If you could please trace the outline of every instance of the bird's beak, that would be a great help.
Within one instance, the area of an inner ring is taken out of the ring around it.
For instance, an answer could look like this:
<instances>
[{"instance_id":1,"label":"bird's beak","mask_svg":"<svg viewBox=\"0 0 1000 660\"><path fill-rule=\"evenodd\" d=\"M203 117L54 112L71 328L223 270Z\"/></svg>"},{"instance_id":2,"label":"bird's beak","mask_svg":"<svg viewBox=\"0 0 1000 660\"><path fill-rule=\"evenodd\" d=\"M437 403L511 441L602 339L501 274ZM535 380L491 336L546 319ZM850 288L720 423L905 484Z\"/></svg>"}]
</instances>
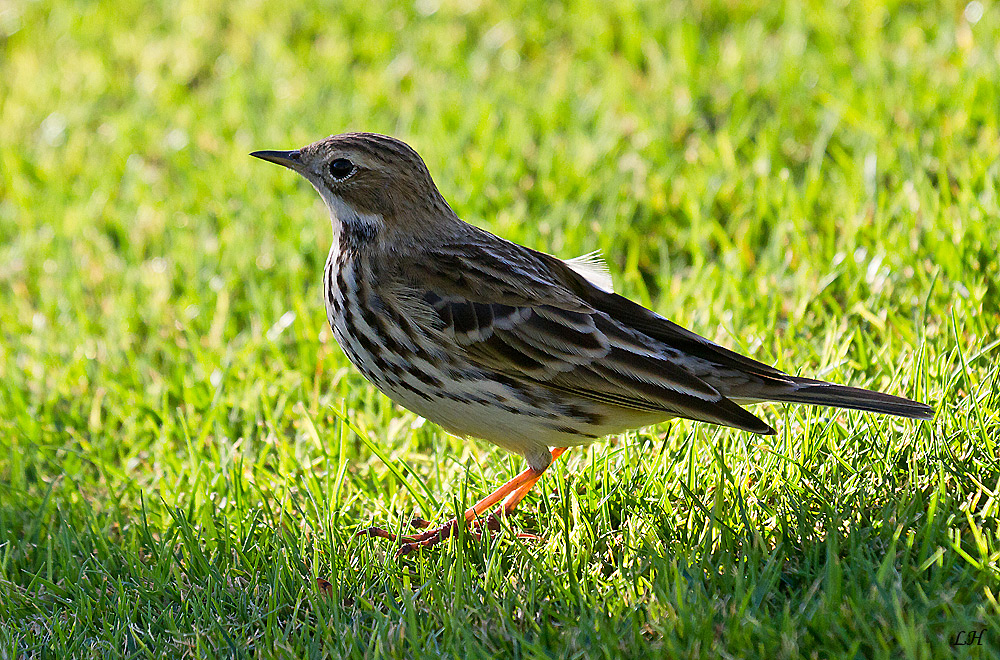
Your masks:
<instances>
[{"instance_id":1,"label":"bird's beak","mask_svg":"<svg viewBox=\"0 0 1000 660\"><path fill-rule=\"evenodd\" d=\"M293 170L298 171L301 166L301 154L299 150L286 151L270 150L254 151L249 155L281 165Z\"/></svg>"}]
</instances>

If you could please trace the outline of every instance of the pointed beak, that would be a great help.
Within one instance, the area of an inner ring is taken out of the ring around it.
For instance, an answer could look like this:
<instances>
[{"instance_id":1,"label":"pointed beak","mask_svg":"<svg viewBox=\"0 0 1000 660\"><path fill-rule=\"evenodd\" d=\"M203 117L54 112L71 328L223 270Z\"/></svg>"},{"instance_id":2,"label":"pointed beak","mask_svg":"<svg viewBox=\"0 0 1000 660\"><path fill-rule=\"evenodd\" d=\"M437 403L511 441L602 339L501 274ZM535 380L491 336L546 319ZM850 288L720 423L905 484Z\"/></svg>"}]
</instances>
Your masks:
<instances>
[{"instance_id":1,"label":"pointed beak","mask_svg":"<svg viewBox=\"0 0 1000 660\"><path fill-rule=\"evenodd\" d=\"M271 150L254 151L250 155L261 159L281 165L293 170L298 171L301 165L301 154L299 150L285 151Z\"/></svg>"}]
</instances>

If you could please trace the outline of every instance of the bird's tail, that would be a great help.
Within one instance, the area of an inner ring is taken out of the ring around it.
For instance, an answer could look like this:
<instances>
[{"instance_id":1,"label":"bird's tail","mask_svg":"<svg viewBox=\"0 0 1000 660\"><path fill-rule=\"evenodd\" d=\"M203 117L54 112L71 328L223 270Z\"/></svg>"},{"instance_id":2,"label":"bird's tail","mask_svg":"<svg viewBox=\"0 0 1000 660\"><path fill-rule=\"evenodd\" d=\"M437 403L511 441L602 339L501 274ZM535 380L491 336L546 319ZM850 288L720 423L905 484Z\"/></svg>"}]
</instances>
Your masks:
<instances>
[{"instance_id":1,"label":"bird's tail","mask_svg":"<svg viewBox=\"0 0 1000 660\"><path fill-rule=\"evenodd\" d=\"M934 410L926 404L901 397L855 387L838 385L816 380L803 378L794 378L793 389L778 393L770 393L769 399L773 401L819 405L881 413L916 419L932 419Z\"/></svg>"}]
</instances>

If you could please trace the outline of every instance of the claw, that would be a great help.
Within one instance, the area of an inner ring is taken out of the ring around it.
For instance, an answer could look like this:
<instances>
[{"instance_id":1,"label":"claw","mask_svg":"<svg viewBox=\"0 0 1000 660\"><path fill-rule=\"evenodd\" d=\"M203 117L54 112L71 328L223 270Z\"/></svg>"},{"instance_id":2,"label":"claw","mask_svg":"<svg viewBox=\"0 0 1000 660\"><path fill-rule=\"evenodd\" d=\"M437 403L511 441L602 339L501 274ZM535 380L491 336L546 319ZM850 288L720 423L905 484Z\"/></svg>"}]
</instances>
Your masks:
<instances>
[{"instance_id":1,"label":"claw","mask_svg":"<svg viewBox=\"0 0 1000 660\"><path fill-rule=\"evenodd\" d=\"M384 529L376 526L373 526L368 528L359 530L353 535L356 537L363 536L384 538L390 540L394 540L397 536Z\"/></svg>"},{"instance_id":2,"label":"claw","mask_svg":"<svg viewBox=\"0 0 1000 660\"><path fill-rule=\"evenodd\" d=\"M398 542L402 543L415 540L418 536L410 535L398 535L376 526L360 530L355 533L355 537L359 536L376 537Z\"/></svg>"}]
</instances>

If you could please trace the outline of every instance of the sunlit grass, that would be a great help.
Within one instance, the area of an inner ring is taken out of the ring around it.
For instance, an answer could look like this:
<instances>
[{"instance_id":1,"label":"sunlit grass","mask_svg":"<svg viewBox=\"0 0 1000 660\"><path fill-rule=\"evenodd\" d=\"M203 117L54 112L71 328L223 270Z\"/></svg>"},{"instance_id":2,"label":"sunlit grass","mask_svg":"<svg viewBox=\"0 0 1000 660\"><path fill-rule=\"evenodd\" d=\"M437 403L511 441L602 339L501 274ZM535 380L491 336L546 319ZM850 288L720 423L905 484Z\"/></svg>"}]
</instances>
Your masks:
<instances>
[{"instance_id":1,"label":"sunlit grass","mask_svg":"<svg viewBox=\"0 0 1000 660\"><path fill-rule=\"evenodd\" d=\"M1000 246L1000 16L990 5L646 3L637 6L420 2L412 10L377 2L295 7L288 3L14 3L0 5L0 607L0 658L43 657L602 656L770 657L994 657L1000 645L998 502ZM565 257L602 249L620 291L712 339L785 369L929 401L938 413L931 423L800 407L756 407L780 432L771 439L679 421L566 453L512 523L547 540L465 539L401 562L387 543L352 536L360 525L402 527L411 515L443 520L523 469L518 457L451 437L391 404L350 367L327 328L318 285L331 231L317 195L299 178L246 156L251 149L292 148L345 129L401 136L418 150L460 216L515 241ZM956 632L985 629L982 646L952 648Z\"/></svg>"}]
</instances>

